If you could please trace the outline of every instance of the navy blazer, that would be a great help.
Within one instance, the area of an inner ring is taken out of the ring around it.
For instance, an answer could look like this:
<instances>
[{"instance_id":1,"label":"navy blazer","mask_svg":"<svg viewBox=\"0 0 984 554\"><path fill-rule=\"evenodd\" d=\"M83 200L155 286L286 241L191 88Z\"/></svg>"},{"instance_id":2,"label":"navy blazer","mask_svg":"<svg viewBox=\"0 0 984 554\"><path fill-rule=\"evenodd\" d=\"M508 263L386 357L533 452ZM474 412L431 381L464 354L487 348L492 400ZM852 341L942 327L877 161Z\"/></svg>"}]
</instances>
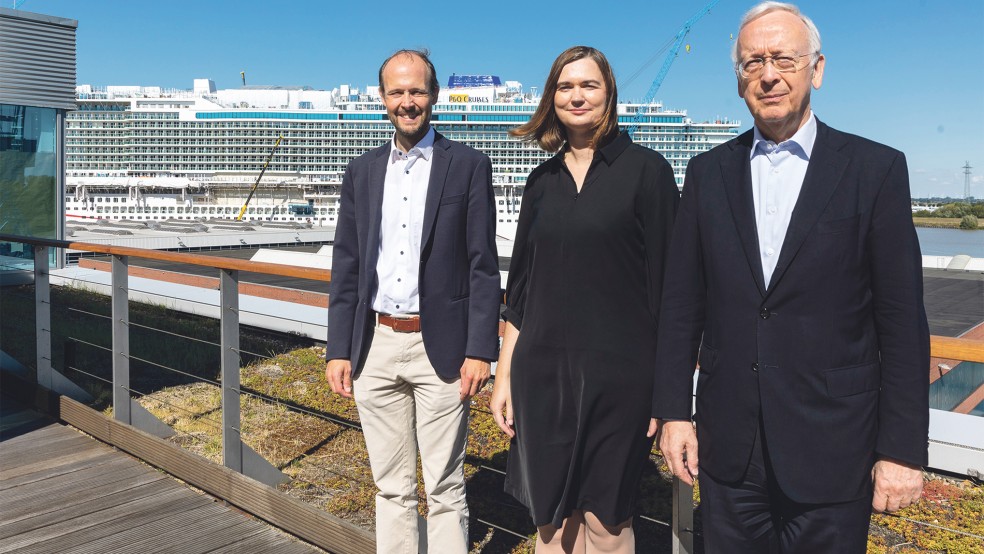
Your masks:
<instances>
[{"instance_id":1,"label":"navy blazer","mask_svg":"<svg viewBox=\"0 0 984 554\"><path fill-rule=\"evenodd\" d=\"M689 419L694 369L699 357L696 414L701 469L720 480L734 482L743 477L761 417L772 466L782 491L794 501L809 503L848 501L865 495L876 455L920 465L927 464L929 335L923 302L921 255L911 216L908 177L904 154L882 145L832 129L819 121L816 142L770 285L764 283L753 205L750 160L752 130L690 161L668 257L659 328L653 415L658 418Z\"/></svg>"},{"instance_id":2,"label":"navy blazer","mask_svg":"<svg viewBox=\"0 0 984 554\"><path fill-rule=\"evenodd\" d=\"M493 361L497 357L499 312L501 290L495 239L495 210L491 180L491 163L486 155L436 134L425 206L418 285L421 326L426 353L437 373L447 379L458 378L465 356ZM376 267L378 259L384 182L391 145L387 143L351 161L344 174L333 251L328 318L327 359L350 359L353 364L353 377L361 370L370 346L374 321L372 301L378 286Z\"/></svg>"}]
</instances>

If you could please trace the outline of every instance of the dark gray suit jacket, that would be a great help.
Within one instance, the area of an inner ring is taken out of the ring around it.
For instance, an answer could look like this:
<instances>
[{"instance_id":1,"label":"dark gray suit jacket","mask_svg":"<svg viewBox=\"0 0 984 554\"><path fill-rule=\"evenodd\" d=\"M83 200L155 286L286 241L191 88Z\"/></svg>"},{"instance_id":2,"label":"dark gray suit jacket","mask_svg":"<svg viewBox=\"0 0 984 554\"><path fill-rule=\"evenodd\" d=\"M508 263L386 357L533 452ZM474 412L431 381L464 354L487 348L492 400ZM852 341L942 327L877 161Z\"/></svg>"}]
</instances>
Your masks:
<instances>
[{"instance_id":1,"label":"dark gray suit jacket","mask_svg":"<svg viewBox=\"0 0 984 554\"><path fill-rule=\"evenodd\" d=\"M436 134L425 208L419 274L420 313L423 338L428 358L438 374L447 379L458 377L465 357L493 360L497 357L499 312L501 290L495 239L495 211L491 181L491 163L486 155ZM328 321L327 359L350 359L353 364L353 376L359 374L370 346L375 315L371 305L378 284L376 266L378 260L383 191L390 146L388 142L350 162L344 175L333 252Z\"/></svg>"},{"instance_id":2,"label":"dark gray suit jacket","mask_svg":"<svg viewBox=\"0 0 984 554\"><path fill-rule=\"evenodd\" d=\"M761 416L772 465L783 492L795 501L810 503L840 502L860 498L868 489L876 454L920 465L927 464L929 336L924 308L920 250L911 219L908 177L904 155L885 146L818 124L816 142L770 285L764 284L753 205L750 160L752 130L690 161L668 258L659 329L653 415L660 418L689 419L694 366L700 356L696 412L701 470L723 481L737 481L743 477Z\"/></svg>"}]
</instances>

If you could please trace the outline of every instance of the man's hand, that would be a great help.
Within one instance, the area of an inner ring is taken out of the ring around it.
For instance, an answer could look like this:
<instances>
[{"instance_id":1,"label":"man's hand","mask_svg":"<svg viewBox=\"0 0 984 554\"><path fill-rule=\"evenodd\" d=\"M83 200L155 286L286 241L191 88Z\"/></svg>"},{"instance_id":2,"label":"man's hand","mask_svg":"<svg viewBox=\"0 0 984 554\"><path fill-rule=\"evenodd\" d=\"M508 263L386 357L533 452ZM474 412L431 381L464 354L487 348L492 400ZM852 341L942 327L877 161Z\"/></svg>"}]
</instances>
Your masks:
<instances>
[{"instance_id":1,"label":"man's hand","mask_svg":"<svg viewBox=\"0 0 984 554\"><path fill-rule=\"evenodd\" d=\"M511 399L510 381L508 371L501 374L497 371L497 375L494 385L490 401L490 409L492 412L494 420L502 431L511 438L515 436L513 412Z\"/></svg>"},{"instance_id":2,"label":"man's hand","mask_svg":"<svg viewBox=\"0 0 984 554\"><path fill-rule=\"evenodd\" d=\"M486 361L472 358L466 358L460 370L461 377L460 386L460 400L464 401L477 393L484 385L490 377L490 363Z\"/></svg>"},{"instance_id":3,"label":"man's hand","mask_svg":"<svg viewBox=\"0 0 984 554\"><path fill-rule=\"evenodd\" d=\"M352 392L351 369L351 364L350 360L342 359L332 359L327 362L325 373L327 379L330 384L332 391L346 398L353 398Z\"/></svg>"},{"instance_id":4,"label":"man's hand","mask_svg":"<svg viewBox=\"0 0 984 554\"><path fill-rule=\"evenodd\" d=\"M919 500L923 486L923 478L921 468L902 462L886 458L877 460L872 470L872 477L874 485L874 493L872 503L873 510L878 513L885 512L893 512L906 507Z\"/></svg>"},{"instance_id":5,"label":"man's hand","mask_svg":"<svg viewBox=\"0 0 984 554\"><path fill-rule=\"evenodd\" d=\"M658 430L658 437L659 447L672 474L689 485L693 485L694 479L698 473L698 446L697 437L693 425L690 421L673 421L651 420L649 436Z\"/></svg>"}]
</instances>

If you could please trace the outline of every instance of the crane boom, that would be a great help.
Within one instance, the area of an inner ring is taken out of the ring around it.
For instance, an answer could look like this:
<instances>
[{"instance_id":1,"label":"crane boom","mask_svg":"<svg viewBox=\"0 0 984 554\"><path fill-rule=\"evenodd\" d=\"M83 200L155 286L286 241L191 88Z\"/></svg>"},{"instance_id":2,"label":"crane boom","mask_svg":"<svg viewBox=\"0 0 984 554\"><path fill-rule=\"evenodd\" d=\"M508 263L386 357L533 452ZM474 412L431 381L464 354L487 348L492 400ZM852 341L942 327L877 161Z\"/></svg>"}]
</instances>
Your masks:
<instances>
[{"instance_id":1,"label":"crane boom","mask_svg":"<svg viewBox=\"0 0 984 554\"><path fill-rule=\"evenodd\" d=\"M671 67L687 35L693 26L711 10L721 0L712 0L702 8L681 27L676 36L673 44L660 70L643 100L640 107L632 121L628 131L632 135L648 110L648 106L652 101Z\"/></svg>"},{"instance_id":2,"label":"crane boom","mask_svg":"<svg viewBox=\"0 0 984 554\"><path fill-rule=\"evenodd\" d=\"M249 203L256 191L262 177L270 163L283 137L281 134L277 140L263 166L260 173L237 217L236 216L236 221L241 221L247 209Z\"/></svg>"}]
</instances>

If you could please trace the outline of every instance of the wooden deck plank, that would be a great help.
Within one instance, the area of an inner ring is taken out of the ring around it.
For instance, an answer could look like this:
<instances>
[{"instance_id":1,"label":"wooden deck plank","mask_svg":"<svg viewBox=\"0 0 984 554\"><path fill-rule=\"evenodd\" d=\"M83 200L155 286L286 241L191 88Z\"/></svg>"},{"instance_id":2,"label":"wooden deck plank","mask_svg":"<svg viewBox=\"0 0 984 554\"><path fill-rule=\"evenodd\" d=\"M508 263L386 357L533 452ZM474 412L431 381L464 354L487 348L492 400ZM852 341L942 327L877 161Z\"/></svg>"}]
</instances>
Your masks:
<instances>
[{"instance_id":1,"label":"wooden deck plank","mask_svg":"<svg viewBox=\"0 0 984 554\"><path fill-rule=\"evenodd\" d=\"M84 515L124 504L150 496L156 496L174 488L174 484L163 475L153 480L153 475L148 474L135 481L126 483L127 488L108 494L99 494L95 491L87 498L80 498L74 503L67 505L56 502L43 503L30 512L23 513L19 517L2 514L0 521L0 539L21 534L46 526L73 519Z\"/></svg>"},{"instance_id":2,"label":"wooden deck plank","mask_svg":"<svg viewBox=\"0 0 984 554\"><path fill-rule=\"evenodd\" d=\"M44 460L39 460L33 464L12 470L8 472L0 471L0 490L11 488L76 471L85 467L97 466L108 462L118 457L119 453L107 448L93 448Z\"/></svg>"},{"instance_id":3,"label":"wooden deck plank","mask_svg":"<svg viewBox=\"0 0 984 554\"><path fill-rule=\"evenodd\" d=\"M31 450L38 448L43 448L55 445L59 443L76 439L81 436L79 432L66 426L58 424L51 424L18 436L7 438L0 443L0 451L4 451L3 467L13 466L13 460L17 457L29 455L23 450L25 446L29 446Z\"/></svg>"},{"instance_id":4,"label":"wooden deck plank","mask_svg":"<svg viewBox=\"0 0 984 554\"><path fill-rule=\"evenodd\" d=\"M159 544L178 534L193 534L199 537L203 537L229 524L229 519L221 517L232 515L225 507L212 503L180 512L161 514L160 518L149 521L141 525L134 525L84 544L76 544L73 548L73 554L102 554L108 551L122 548L130 552L143 552L142 543Z\"/></svg>"},{"instance_id":5,"label":"wooden deck plank","mask_svg":"<svg viewBox=\"0 0 984 554\"><path fill-rule=\"evenodd\" d=\"M145 468L133 460L121 457L97 466L82 468L76 471L56 476L33 483L28 486L21 486L0 491L0 503L27 501L42 499L51 495L64 499L71 495L80 494L85 495L87 490L92 487L123 480L134 478L144 472Z\"/></svg>"},{"instance_id":6,"label":"wooden deck plank","mask_svg":"<svg viewBox=\"0 0 984 554\"><path fill-rule=\"evenodd\" d=\"M0 504L0 522L16 521L25 517L30 517L88 502L106 496L112 495L149 484L149 483L167 479L165 474L152 471L130 480L119 480L88 488L88 495L78 494L70 498L59 498L57 503L49 502L38 505L26 502L15 504L8 503Z\"/></svg>"},{"instance_id":7,"label":"wooden deck plank","mask_svg":"<svg viewBox=\"0 0 984 554\"><path fill-rule=\"evenodd\" d=\"M271 529L264 529L262 532L255 535L219 548L208 551L208 554L238 554L250 552L261 552L265 554L279 554L276 545L281 536Z\"/></svg>"},{"instance_id":8,"label":"wooden deck plank","mask_svg":"<svg viewBox=\"0 0 984 554\"><path fill-rule=\"evenodd\" d=\"M39 461L62 456L86 449L98 448L99 444L94 444L76 433L76 437L65 437L43 444L33 444L28 447L17 448L8 454L4 452L4 468L11 470Z\"/></svg>"},{"instance_id":9,"label":"wooden deck plank","mask_svg":"<svg viewBox=\"0 0 984 554\"><path fill-rule=\"evenodd\" d=\"M181 511L192 509L201 505L187 495L190 491L177 489L167 491L151 499L139 499L106 509L84 515L10 538L5 541L0 551L22 554L47 554L55 552L64 552L79 545L124 531L129 528L147 523Z\"/></svg>"},{"instance_id":10,"label":"wooden deck plank","mask_svg":"<svg viewBox=\"0 0 984 554\"><path fill-rule=\"evenodd\" d=\"M145 540L136 542L131 547L121 547L107 550L102 554L126 554L137 552L144 554L169 553L179 552L183 554L204 554L216 548L250 537L263 531L266 527L258 522L249 519L242 514L225 508L222 514L214 517L225 524L204 535L190 532L194 527L187 529L179 529L161 535L159 539L149 542Z\"/></svg>"},{"instance_id":11,"label":"wooden deck plank","mask_svg":"<svg viewBox=\"0 0 984 554\"><path fill-rule=\"evenodd\" d=\"M5 438L2 444L9 444L19 446L25 444L45 444L62 438L73 437L78 437L80 434L77 430L67 425L56 422L47 417L33 410L26 410L24 413L32 415L36 420L40 420L41 426L28 432Z\"/></svg>"},{"instance_id":12,"label":"wooden deck plank","mask_svg":"<svg viewBox=\"0 0 984 554\"><path fill-rule=\"evenodd\" d=\"M278 552L281 554L309 554L315 551L315 548L298 540L293 540L289 538L286 538L287 541Z\"/></svg>"}]
</instances>

